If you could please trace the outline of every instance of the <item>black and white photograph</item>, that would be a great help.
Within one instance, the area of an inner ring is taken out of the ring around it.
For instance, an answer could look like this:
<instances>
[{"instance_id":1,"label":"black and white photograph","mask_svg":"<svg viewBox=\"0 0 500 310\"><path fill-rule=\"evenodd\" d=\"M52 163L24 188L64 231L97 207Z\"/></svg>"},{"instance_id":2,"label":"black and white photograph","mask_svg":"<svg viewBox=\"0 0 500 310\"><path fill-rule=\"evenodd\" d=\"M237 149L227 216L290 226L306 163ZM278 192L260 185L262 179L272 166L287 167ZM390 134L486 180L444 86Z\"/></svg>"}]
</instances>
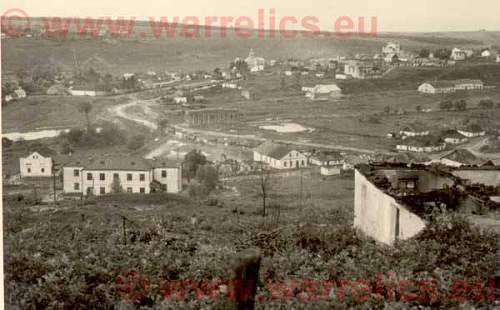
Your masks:
<instances>
[{"instance_id":1,"label":"black and white photograph","mask_svg":"<svg viewBox=\"0 0 500 310\"><path fill-rule=\"evenodd\" d=\"M399 0L234 1L183 0L144 1L114 0L63 1L3 0L1 6L1 115L0 310L146 309L249 310L285 309L500 309L500 2L496 0Z\"/></svg>"}]
</instances>

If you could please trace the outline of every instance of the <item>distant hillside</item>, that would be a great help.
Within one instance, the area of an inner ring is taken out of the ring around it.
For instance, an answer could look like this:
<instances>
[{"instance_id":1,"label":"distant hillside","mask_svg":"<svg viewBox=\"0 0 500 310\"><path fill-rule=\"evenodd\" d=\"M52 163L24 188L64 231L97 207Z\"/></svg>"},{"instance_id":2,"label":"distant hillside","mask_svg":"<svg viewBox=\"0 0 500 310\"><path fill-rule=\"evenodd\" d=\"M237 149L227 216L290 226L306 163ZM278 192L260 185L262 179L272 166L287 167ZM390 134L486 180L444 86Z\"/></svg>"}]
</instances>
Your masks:
<instances>
[{"instance_id":1,"label":"distant hillside","mask_svg":"<svg viewBox=\"0 0 500 310\"><path fill-rule=\"evenodd\" d=\"M92 58L92 63L105 63L105 70L117 74L128 72L142 72L150 70L183 70L188 71L200 69L212 70L216 67L226 67L233 58L246 56L252 47L259 56L272 59L323 57L346 56L358 53L377 53L387 41L398 40L405 49L416 51L425 46L432 49L443 46L447 47L473 45L477 46L490 45L500 39L500 32L488 32L416 34L385 33L376 38L353 37L348 39L339 38L334 36L311 39L300 36L295 39L273 38L260 39L256 36L246 39L236 37L233 32L228 30L228 36L222 39L217 32L210 38L186 38L180 37L157 39L152 38L138 39L88 39L72 38L65 40L30 39L24 38L2 40L2 66L4 71L15 71L29 63L40 63L51 58L56 60L67 69L73 67L73 48L76 52L77 60L82 63Z\"/></svg>"}]
</instances>

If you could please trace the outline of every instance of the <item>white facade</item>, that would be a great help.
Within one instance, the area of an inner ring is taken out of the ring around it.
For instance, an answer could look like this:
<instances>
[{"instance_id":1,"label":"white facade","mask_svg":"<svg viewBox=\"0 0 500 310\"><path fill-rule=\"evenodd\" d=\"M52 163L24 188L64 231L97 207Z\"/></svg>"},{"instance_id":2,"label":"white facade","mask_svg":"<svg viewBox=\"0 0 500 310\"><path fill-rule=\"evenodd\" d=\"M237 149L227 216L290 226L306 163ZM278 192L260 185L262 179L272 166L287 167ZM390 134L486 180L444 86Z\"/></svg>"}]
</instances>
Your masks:
<instances>
[{"instance_id":1,"label":"white facade","mask_svg":"<svg viewBox=\"0 0 500 310\"><path fill-rule=\"evenodd\" d=\"M327 176L340 175L342 170L343 164L339 164L341 165L323 166L320 169L320 174L324 176Z\"/></svg>"},{"instance_id":2,"label":"white facade","mask_svg":"<svg viewBox=\"0 0 500 310\"><path fill-rule=\"evenodd\" d=\"M403 240L413 237L425 228L425 222L418 216L411 212L405 207L401 205L392 197L382 191L374 185L362 174L355 169L354 227L376 240L376 241L391 245L398 239Z\"/></svg>"},{"instance_id":3,"label":"white facade","mask_svg":"<svg viewBox=\"0 0 500 310\"><path fill-rule=\"evenodd\" d=\"M174 97L173 99L176 104L188 103L187 102L187 97Z\"/></svg>"},{"instance_id":4,"label":"white facade","mask_svg":"<svg viewBox=\"0 0 500 310\"><path fill-rule=\"evenodd\" d=\"M267 164L272 168L277 169L288 169L299 168L308 166L308 161L305 155L298 151L293 150L281 158L274 158L258 152L254 150L254 161L259 162L263 162Z\"/></svg>"},{"instance_id":5,"label":"white facade","mask_svg":"<svg viewBox=\"0 0 500 310\"><path fill-rule=\"evenodd\" d=\"M491 51L489 50L484 50L483 52L482 50L481 57L491 57Z\"/></svg>"},{"instance_id":6,"label":"white facade","mask_svg":"<svg viewBox=\"0 0 500 310\"><path fill-rule=\"evenodd\" d=\"M484 131L472 132L464 130L457 130L459 133L469 138L484 136L487 133Z\"/></svg>"},{"instance_id":7,"label":"white facade","mask_svg":"<svg viewBox=\"0 0 500 310\"><path fill-rule=\"evenodd\" d=\"M86 90L78 90L70 89L70 94L73 96L89 96L93 97L98 96L103 96L108 95L108 93L104 91Z\"/></svg>"},{"instance_id":8,"label":"white facade","mask_svg":"<svg viewBox=\"0 0 500 310\"><path fill-rule=\"evenodd\" d=\"M158 168L154 168L150 170L88 170L83 167L73 166L68 166L63 168L63 189L64 193L80 193L84 195L102 195L116 193L114 189L119 188L122 193L150 194L151 190L151 182L158 182L162 190L171 193L179 193L182 189L182 172L180 167L170 168L172 167Z\"/></svg>"},{"instance_id":9,"label":"white facade","mask_svg":"<svg viewBox=\"0 0 500 310\"><path fill-rule=\"evenodd\" d=\"M52 176L53 162L51 157L45 157L37 152L34 152L28 156L24 158L19 158L20 166L20 173L21 177L48 177Z\"/></svg>"},{"instance_id":10,"label":"white facade","mask_svg":"<svg viewBox=\"0 0 500 310\"><path fill-rule=\"evenodd\" d=\"M408 144L398 144L395 148L399 151L408 151L420 153L425 153L436 152L441 151L445 149L446 145L445 143L433 146L419 146Z\"/></svg>"},{"instance_id":11,"label":"white facade","mask_svg":"<svg viewBox=\"0 0 500 310\"><path fill-rule=\"evenodd\" d=\"M459 61L465 60L467 56L467 53L464 51L458 48L454 48L451 53L450 57L452 60Z\"/></svg>"},{"instance_id":12,"label":"white facade","mask_svg":"<svg viewBox=\"0 0 500 310\"><path fill-rule=\"evenodd\" d=\"M437 94L438 93L452 93L456 91L455 87L449 87L437 88L432 85L433 84L427 83L423 83L418 87L418 91L421 93Z\"/></svg>"}]
</instances>

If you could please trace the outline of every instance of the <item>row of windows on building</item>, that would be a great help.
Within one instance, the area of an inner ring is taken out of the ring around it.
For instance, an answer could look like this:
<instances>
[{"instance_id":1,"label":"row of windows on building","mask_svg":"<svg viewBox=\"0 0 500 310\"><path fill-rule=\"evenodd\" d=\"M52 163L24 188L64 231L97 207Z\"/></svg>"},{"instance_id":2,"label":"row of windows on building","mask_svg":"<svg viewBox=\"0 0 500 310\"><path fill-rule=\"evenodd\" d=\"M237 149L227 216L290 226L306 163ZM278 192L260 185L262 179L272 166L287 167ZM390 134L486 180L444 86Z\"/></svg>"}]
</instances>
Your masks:
<instances>
[{"instance_id":1,"label":"row of windows on building","mask_svg":"<svg viewBox=\"0 0 500 310\"><path fill-rule=\"evenodd\" d=\"M31 173L32 171L32 169L31 168L27 168L27 173ZM41 173L45 173L45 168L41 168Z\"/></svg>"},{"instance_id":2,"label":"row of windows on building","mask_svg":"<svg viewBox=\"0 0 500 310\"><path fill-rule=\"evenodd\" d=\"M99 192L101 195L106 194L106 188L104 187L100 187L99 190ZM75 191L79 191L80 189L80 183L74 183L74 189ZM127 187L126 190L127 193L133 193L133 188L131 187ZM144 187L140 187L139 190L140 193L146 193L146 188ZM88 188L88 190L92 190L92 188Z\"/></svg>"},{"instance_id":3,"label":"row of windows on building","mask_svg":"<svg viewBox=\"0 0 500 310\"><path fill-rule=\"evenodd\" d=\"M106 174L104 173L99 173L99 180L100 180L104 181L106 178ZM133 179L133 174L131 173L127 173L126 178L127 176L127 181L132 181ZM80 170L76 169L74 169L74 173L72 174L76 177L80 177ZM167 173L166 169L161 171L161 175L162 179L167 177ZM145 181L145 174L140 172L139 176L139 180L141 181ZM87 173L87 180L93 180L94 178L92 173ZM119 174L117 173L113 173L113 179L117 179L119 178Z\"/></svg>"},{"instance_id":4,"label":"row of windows on building","mask_svg":"<svg viewBox=\"0 0 500 310\"><path fill-rule=\"evenodd\" d=\"M294 161L290 161L289 163L289 167L292 167L292 169L294 165ZM300 166L305 166L305 162L306 161L302 160L301 159ZM288 162L286 161L285 160L283 164L285 168L286 167L288 166ZM298 167L299 167L299 161L295 161L295 166Z\"/></svg>"}]
</instances>

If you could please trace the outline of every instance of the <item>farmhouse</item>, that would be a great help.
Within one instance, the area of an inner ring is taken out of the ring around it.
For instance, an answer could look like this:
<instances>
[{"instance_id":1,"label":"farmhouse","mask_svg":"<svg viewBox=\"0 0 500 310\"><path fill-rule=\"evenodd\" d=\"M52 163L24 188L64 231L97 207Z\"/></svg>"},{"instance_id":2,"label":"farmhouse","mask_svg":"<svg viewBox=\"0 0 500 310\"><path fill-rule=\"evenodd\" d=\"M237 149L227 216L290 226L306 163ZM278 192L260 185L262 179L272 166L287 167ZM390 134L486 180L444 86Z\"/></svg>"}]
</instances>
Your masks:
<instances>
[{"instance_id":1,"label":"farmhouse","mask_svg":"<svg viewBox=\"0 0 500 310\"><path fill-rule=\"evenodd\" d=\"M442 164L453 167L470 166L475 166L473 165L479 166L485 163L485 161L479 158L473 154L468 150L464 149L456 149L441 157L440 156L439 162Z\"/></svg>"},{"instance_id":2,"label":"farmhouse","mask_svg":"<svg viewBox=\"0 0 500 310\"><path fill-rule=\"evenodd\" d=\"M485 87L483 81L479 80L465 79L459 79L461 80L456 80L454 81L456 90L481 90Z\"/></svg>"},{"instance_id":3,"label":"farmhouse","mask_svg":"<svg viewBox=\"0 0 500 310\"><path fill-rule=\"evenodd\" d=\"M5 102L8 102L25 98L27 97L25 90L20 87L19 87L13 91L12 92L12 93L6 95L5 98Z\"/></svg>"},{"instance_id":4,"label":"farmhouse","mask_svg":"<svg viewBox=\"0 0 500 310\"><path fill-rule=\"evenodd\" d=\"M465 51L458 48L453 48L452 53L451 51L450 59L451 59L455 61L462 61L466 59L467 58L467 54Z\"/></svg>"},{"instance_id":5,"label":"farmhouse","mask_svg":"<svg viewBox=\"0 0 500 310\"><path fill-rule=\"evenodd\" d=\"M20 168L20 173L21 177L48 177L52 176L53 172L53 166L54 164L52 159L49 155L39 151L35 151L25 157L21 157L19 160Z\"/></svg>"},{"instance_id":6,"label":"farmhouse","mask_svg":"<svg viewBox=\"0 0 500 310\"><path fill-rule=\"evenodd\" d=\"M311 164L315 165L320 166L320 174L325 176L338 175L342 172L343 166L345 162L343 158L339 152L333 151L320 151L313 154L309 159Z\"/></svg>"},{"instance_id":7,"label":"farmhouse","mask_svg":"<svg viewBox=\"0 0 500 310\"><path fill-rule=\"evenodd\" d=\"M187 101L187 97L183 97L185 96L181 97L177 96L173 98L173 99L176 104L180 104L187 103L188 99Z\"/></svg>"},{"instance_id":8,"label":"farmhouse","mask_svg":"<svg viewBox=\"0 0 500 310\"><path fill-rule=\"evenodd\" d=\"M187 111L185 116L186 120L190 126L201 126L213 124L234 122L239 119L241 115L238 110L234 109L224 109L212 108L210 109L205 109L193 110Z\"/></svg>"},{"instance_id":9,"label":"farmhouse","mask_svg":"<svg viewBox=\"0 0 500 310\"><path fill-rule=\"evenodd\" d=\"M63 165L63 191L67 194L100 195L123 192L128 193L133 193L148 194L154 191L161 191L171 193L179 193L182 189L182 167L177 163L160 160L146 160L140 157L120 156L110 156L108 157L82 159L72 159Z\"/></svg>"},{"instance_id":10,"label":"farmhouse","mask_svg":"<svg viewBox=\"0 0 500 310\"><path fill-rule=\"evenodd\" d=\"M456 91L454 82L448 81L434 81L432 82L426 82L422 84L418 87L418 91L421 93L436 94L453 93Z\"/></svg>"},{"instance_id":11,"label":"farmhouse","mask_svg":"<svg viewBox=\"0 0 500 310\"><path fill-rule=\"evenodd\" d=\"M303 90L306 90L306 95L305 93L306 98L309 98L313 100L324 100L333 97L341 95L341 89L335 84L319 84L311 88L303 88Z\"/></svg>"},{"instance_id":12,"label":"farmhouse","mask_svg":"<svg viewBox=\"0 0 500 310\"><path fill-rule=\"evenodd\" d=\"M447 130L441 133L441 136L446 143L453 144L460 144L468 141L468 138L460 133L456 130L450 129L451 130Z\"/></svg>"},{"instance_id":13,"label":"farmhouse","mask_svg":"<svg viewBox=\"0 0 500 310\"><path fill-rule=\"evenodd\" d=\"M402 51L401 45L399 43L395 42L388 42L382 49L382 53L383 55L392 54L399 55Z\"/></svg>"},{"instance_id":14,"label":"farmhouse","mask_svg":"<svg viewBox=\"0 0 500 310\"><path fill-rule=\"evenodd\" d=\"M353 78L360 79L371 79L378 78L382 76L382 72L378 63L373 61L348 60L350 61L345 62L344 67L344 74Z\"/></svg>"},{"instance_id":15,"label":"farmhouse","mask_svg":"<svg viewBox=\"0 0 500 310\"><path fill-rule=\"evenodd\" d=\"M416 122L414 123L409 125L405 127L400 131L400 135L403 136L403 139L407 137L421 136L425 136L429 135L429 131L427 127L422 124Z\"/></svg>"},{"instance_id":16,"label":"farmhouse","mask_svg":"<svg viewBox=\"0 0 500 310\"><path fill-rule=\"evenodd\" d=\"M417 136L409 137L401 141L395 148L399 151L424 152L426 153L435 152L441 151L445 149L446 145L440 137L432 136L429 135L425 136Z\"/></svg>"},{"instance_id":17,"label":"farmhouse","mask_svg":"<svg viewBox=\"0 0 500 310\"><path fill-rule=\"evenodd\" d=\"M479 210L481 204L489 204L498 205L489 198L476 194L477 189L466 184L475 183L487 185L500 183L500 170L494 168L490 169L474 168L458 168L449 172L433 167L432 168L422 165L408 165L404 163L393 164L382 163L380 164L365 164L357 165L355 171L355 194L354 227L379 242L391 245L396 241L412 238L427 226L426 215L436 210L440 210L444 207L447 211L458 212L465 210Z\"/></svg>"},{"instance_id":18,"label":"farmhouse","mask_svg":"<svg viewBox=\"0 0 500 310\"><path fill-rule=\"evenodd\" d=\"M470 124L468 125L463 127L457 130L459 133L469 138L476 137L484 136L487 133L477 124Z\"/></svg>"},{"instance_id":19,"label":"farmhouse","mask_svg":"<svg viewBox=\"0 0 500 310\"><path fill-rule=\"evenodd\" d=\"M338 164L342 165L344 164L344 160L342 156L339 152L335 151L320 151L315 153L311 156L309 160L311 164L319 166L323 166L338 165Z\"/></svg>"},{"instance_id":20,"label":"farmhouse","mask_svg":"<svg viewBox=\"0 0 500 310\"><path fill-rule=\"evenodd\" d=\"M251 49L249 53L249 55L245 60L245 61L248 65L248 67L252 73L253 72L263 71L265 67L265 59L261 57L256 57L253 49Z\"/></svg>"},{"instance_id":21,"label":"farmhouse","mask_svg":"<svg viewBox=\"0 0 500 310\"><path fill-rule=\"evenodd\" d=\"M481 53L481 57L491 57L491 55L492 55L490 50L488 49L484 49Z\"/></svg>"},{"instance_id":22,"label":"farmhouse","mask_svg":"<svg viewBox=\"0 0 500 310\"><path fill-rule=\"evenodd\" d=\"M105 96L109 94L109 93L105 91L89 89L79 88L70 88L69 91L72 96L89 96L93 97L98 96Z\"/></svg>"},{"instance_id":23,"label":"farmhouse","mask_svg":"<svg viewBox=\"0 0 500 310\"><path fill-rule=\"evenodd\" d=\"M255 148L253 152L253 157L254 161L264 163L275 169L287 169L304 167L308 166L308 160L306 156L301 152L296 149L292 148L291 146L279 143L275 143L271 141L267 141Z\"/></svg>"},{"instance_id":24,"label":"farmhouse","mask_svg":"<svg viewBox=\"0 0 500 310\"><path fill-rule=\"evenodd\" d=\"M444 80L440 81L426 82L422 84L418 87L418 91L422 93L437 94L449 93L453 93L459 90L480 90L484 89L484 85L483 81L479 80L467 79L459 79L461 80L448 81Z\"/></svg>"}]
</instances>

